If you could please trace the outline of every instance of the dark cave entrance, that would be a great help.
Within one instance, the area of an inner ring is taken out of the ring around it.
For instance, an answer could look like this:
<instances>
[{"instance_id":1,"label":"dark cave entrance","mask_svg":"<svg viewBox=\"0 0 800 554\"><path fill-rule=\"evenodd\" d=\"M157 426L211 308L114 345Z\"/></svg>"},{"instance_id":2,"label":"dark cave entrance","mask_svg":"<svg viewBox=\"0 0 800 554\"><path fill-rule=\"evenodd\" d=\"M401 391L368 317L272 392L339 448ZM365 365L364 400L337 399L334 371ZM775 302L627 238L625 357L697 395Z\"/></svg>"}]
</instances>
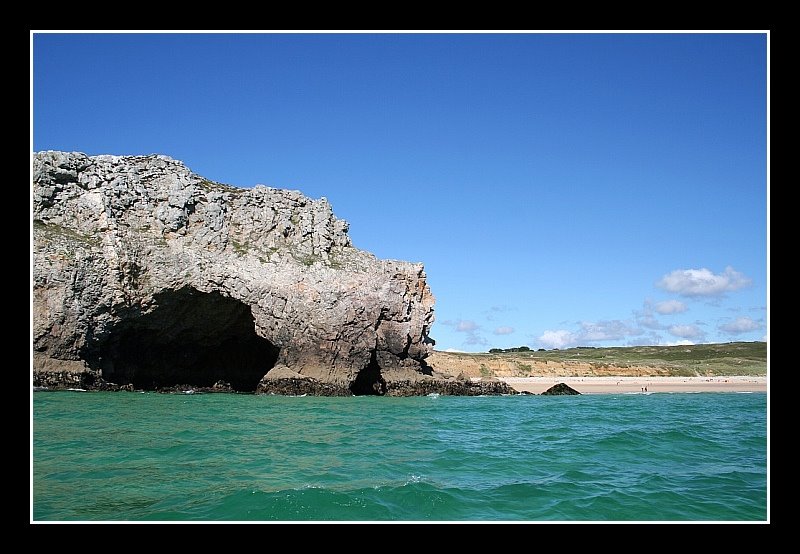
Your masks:
<instances>
[{"instance_id":1,"label":"dark cave entrance","mask_svg":"<svg viewBox=\"0 0 800 554\"><path fill-rule=\"evenodd\" d=\"M157 306L152 312L123 320L98 341L85 358L90 364L102 370L103 377L106 381L124 384L132 383L135 388L151 390L179 385L210 387L220 380L229 383L235 391L254 392L261 378L274 366L280 349L255 333L252 311L246 304L215 292L203 293L187 286L182 289L165 291L154 296Z\"/></svg>"},{"instance_id":2,"label":"dark cave entrance","mask_svg":"<svg viewBox=\"0 0 800 554\"><path fill-rule=\"evenodd\" d=\"M376 395L381 396L386 394L387 390L387 386L385 381L382 376L380 368L377 362L376 352L372 351L370 363L361 370L360 370L355 379L351 383L349 388L353 395L357 396L366 395Z\"/></svg>"}]
</instances>

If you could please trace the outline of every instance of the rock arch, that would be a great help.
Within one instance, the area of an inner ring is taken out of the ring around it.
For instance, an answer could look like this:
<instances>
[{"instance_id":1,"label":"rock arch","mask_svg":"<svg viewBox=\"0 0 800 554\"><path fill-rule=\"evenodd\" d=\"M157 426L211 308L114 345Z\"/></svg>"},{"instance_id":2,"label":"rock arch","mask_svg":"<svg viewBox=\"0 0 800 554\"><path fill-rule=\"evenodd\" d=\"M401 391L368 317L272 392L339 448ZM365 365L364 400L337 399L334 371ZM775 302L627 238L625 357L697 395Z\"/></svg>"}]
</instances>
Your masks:
<instances>
[{"instance_id":1,"label":"rock arch","mask_svg":"<svg viewBox=\"0 0 800 554\"><path fill-rule=\"evenodd\" d=\"M95 369L99 369L104 380L120 384L132 384L135 388L151 390L179 385L210 387L219 381L227 382L236 391L254 391L260 379L274 366L280 350L268 340L256 334L253 316L249 305L216 292L205 293L188 286L176 290L163 290L153 297L153 307L146 312L136 311L122 318L87 348L82 357Z\"/></svg>"}]
</instances>

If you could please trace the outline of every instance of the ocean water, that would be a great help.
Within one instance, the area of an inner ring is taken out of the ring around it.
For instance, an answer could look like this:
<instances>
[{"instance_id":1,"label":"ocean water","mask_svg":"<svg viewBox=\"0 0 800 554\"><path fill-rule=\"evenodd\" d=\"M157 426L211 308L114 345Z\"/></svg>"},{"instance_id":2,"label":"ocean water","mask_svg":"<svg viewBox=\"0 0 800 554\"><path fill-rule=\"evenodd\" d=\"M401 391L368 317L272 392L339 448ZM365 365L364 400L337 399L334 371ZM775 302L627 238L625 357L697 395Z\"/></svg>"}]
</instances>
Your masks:
<instances>
[{"instance_id":1,"label":"ocean water","mask_svg":"<svg viewBox=\"0 0 800 554\"><path fill-rule=\"evenodd\" d=\"M33 395L33 520L763 520L767 518L766 394L684 394L480 397L348 398L288 397L219 394L173 395L150 393L41 392Z\"/></svg>"}]
</instances>

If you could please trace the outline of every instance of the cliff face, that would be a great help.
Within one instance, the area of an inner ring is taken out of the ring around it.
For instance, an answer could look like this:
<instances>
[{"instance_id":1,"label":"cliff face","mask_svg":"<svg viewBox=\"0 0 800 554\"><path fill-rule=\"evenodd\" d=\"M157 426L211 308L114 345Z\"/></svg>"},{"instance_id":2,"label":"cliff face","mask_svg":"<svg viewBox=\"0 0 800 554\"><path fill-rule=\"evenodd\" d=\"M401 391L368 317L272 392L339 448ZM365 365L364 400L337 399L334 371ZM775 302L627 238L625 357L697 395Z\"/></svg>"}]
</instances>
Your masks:
<instances>
[{"instance_id":1,"label":"cliff face","mask_svg":"<svg viewBox=\"0 0 800 554\"><path fill-rule=\"evenodd\" d=\"M437 379L425 362L433 344L428 335L433 319L433 299L421 264L383 260L351 246L347 223L335 217L326 199L312 200L298 192L262 187L242 189L212 182L193 173L181 163L164 156L98 156L50 151L36 153L33 162L34 385L109 387L108 382L140 388L159 388L185 384L210 387L223 381L236 390L285 391L293 382L321 393L385 394L421 380Z\"/></svg>"}]
</instances>

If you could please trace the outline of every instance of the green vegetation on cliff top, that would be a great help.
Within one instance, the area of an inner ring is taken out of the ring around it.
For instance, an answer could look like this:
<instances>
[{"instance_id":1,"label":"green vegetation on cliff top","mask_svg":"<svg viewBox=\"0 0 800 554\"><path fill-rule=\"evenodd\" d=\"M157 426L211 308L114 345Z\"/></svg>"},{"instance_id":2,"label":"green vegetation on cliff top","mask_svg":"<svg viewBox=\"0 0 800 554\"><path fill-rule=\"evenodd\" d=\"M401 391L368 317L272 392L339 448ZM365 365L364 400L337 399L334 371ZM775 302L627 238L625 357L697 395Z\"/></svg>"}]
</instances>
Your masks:
<instances>
[{"instance_id":1,"label":"green vegetation on cliff top","mask_svg":"<svg viewBox=\"0 0 800 554\"><path fill-rule=\"evenodd\" d=\"M669 346L593 347L581 347L559 350L535 351L497 352L468 354L463 352L456 355L481 359L504 359L518 361L584 362L599 367L612 367L647 366L665 368L673 375L765 375L767 371L767 342L732 342L727 343Z\"/></svg>"}]
</instances>

